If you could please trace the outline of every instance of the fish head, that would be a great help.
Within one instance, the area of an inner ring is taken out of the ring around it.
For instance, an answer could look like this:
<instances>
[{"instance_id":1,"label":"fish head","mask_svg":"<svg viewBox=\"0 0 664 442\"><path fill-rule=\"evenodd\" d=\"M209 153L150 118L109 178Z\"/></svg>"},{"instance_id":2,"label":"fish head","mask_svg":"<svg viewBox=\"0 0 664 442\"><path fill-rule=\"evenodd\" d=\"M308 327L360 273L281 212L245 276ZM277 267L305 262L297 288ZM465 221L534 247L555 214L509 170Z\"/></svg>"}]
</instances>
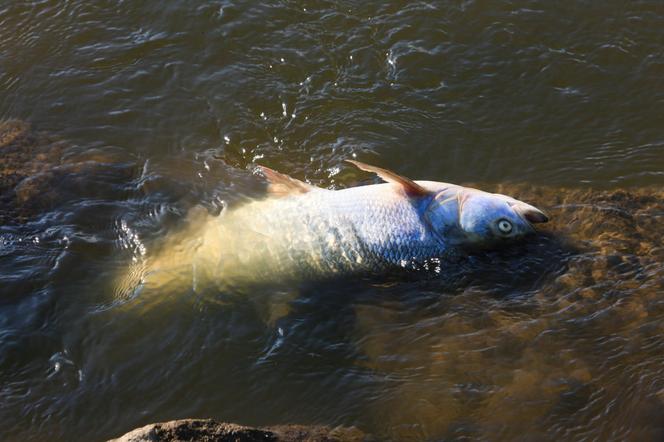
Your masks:
<instances>
[{"instance_id":1,"label":"fish head","mask_svg":"<svg viewBox=\"0 0 664 442\"><path fill-rule=\"evenodd\" d=\"M471 188L459 187L455 189L443 191L437 194L427 208L426 217L431 227L444 243L474 247L487 247L521 238L535 231L533 224L548 222L548 217L542 211L533 206L505 195L490 193Z\"/></svg>"}]
</instances>

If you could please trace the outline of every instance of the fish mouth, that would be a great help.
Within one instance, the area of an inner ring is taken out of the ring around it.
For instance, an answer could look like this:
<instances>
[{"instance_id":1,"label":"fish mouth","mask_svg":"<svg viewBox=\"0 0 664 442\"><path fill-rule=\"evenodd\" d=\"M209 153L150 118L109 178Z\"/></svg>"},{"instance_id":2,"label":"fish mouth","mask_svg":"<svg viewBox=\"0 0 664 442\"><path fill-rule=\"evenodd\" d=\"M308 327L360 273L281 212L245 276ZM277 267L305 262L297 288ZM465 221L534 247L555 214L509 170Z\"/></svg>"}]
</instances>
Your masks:
<instances>
[{"instance_id":1,"label":"fish mouth","mask_svg":"<svg viewBox=\"0 0 664 442\"><path fill-rule=\"evenodd\" d=\"M531 224L545 223L549 221L549 217L542 211L531 205L522 202L518 202L512 205L513 209L524 219Z\"/></svg>"}]
</instances>

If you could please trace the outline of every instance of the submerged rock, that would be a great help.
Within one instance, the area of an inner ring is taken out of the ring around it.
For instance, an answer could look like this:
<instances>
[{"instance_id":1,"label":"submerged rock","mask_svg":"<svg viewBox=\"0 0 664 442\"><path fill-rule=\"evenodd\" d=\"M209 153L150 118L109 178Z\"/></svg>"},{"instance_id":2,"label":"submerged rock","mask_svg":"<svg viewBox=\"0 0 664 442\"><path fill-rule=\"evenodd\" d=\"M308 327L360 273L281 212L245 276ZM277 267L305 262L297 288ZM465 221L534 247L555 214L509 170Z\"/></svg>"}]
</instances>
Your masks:
<instances>
[{"instance_id":1,"label":"submerged rock","mask_svg":"<svg viewBox=\"0 0 664 442\"><path fill-rule=\"evenodd\" d=\"M373 413L384 419L388 439L491 439L566 440L580 435L602 439L620 433L629 440L662 440L664 417L661 362L664 349L664 304L661 299L664 287L664 190L655 187L612 190L533 188L525 185L500 185L494 190L513 195L545 209L552 219L537 238L509 250L481 254L450 278L445 271L429 285L439 295L417 309L389 302L405 289L403 285L356 307L356 339L362 343L362 365L394 380L384 401L377 401Z\"/></svg>"},{"instance_id":2,"label":"submerged rock","mask_svg":"<svg viewBox=\"0 0 664 442\"><path fill-rule=\"evenodd\" d=\"M20 120L0 121L0 204L2 208L0 212L0 222L5 223L15 220L22 220L29 216L32 211L26 203L30 198L31 191L29 185L23 181L45 174L49 174L51 169L60 165L63 144L46 135L33 132L29 124Z\"/></svg>"},{"instance_id":3,"label":"submerged rock","mask_svg":"<svg viewBox=\"0 0 664 442\"><path fill-rule=\"evenodd\" d=\"M191 441L210 442L214 441L253 442L347 442L370 440L362 432L354 428L334 428L315 426L285 425L262 428L248 427L230 423L222 423L207 419L186 419L146 425L108 442L186 442Z\"/></svg>"},{"instance_id":4,"label":"submerged rock","mask_svg":"<svg viewBox=\"0 0 664 442\"><path fill-rule=\"evenodd\" d=\"M110 193L109 188L114 183L122 183L131 178L134 172L134 166L124 153L110 147L80 149L50 134L33 130L30 124L21 120L12 119L0 121L0 223L7 224L22 223L68 201L84 197Z\"/></svg>"}]
</instances>

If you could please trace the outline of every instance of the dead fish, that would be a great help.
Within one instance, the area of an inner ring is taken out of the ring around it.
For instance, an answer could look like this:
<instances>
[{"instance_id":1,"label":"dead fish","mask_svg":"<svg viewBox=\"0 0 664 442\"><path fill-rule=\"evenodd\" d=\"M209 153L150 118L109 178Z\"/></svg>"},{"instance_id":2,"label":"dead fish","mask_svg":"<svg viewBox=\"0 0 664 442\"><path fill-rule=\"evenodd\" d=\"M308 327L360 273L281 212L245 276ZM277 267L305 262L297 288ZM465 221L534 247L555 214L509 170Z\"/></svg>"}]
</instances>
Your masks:
<instances>
[{"instance_id":1,"label":"dead fish","mask_svg":"<svg viewBox=\"0 0 664 442\"><path fill-rule=\"evenodd\" d=\"M257 167L268 182L268 197L250 202L216 216L204 214L192 217L187 228L165 241L155 256L149 258L141 275L144 286L177 288L191 287L197 289L213 285L219 288L237 287L244 284L288 282L370 272L383 272L396 266L403 266L445 256L467 247L498 247L534 232L533 224L547 222L548 216L533 206L508 196L441 182L412 180L385 169L350 160L348 161L362 170L377 174L386 183L360 186L339 190L318 188L263 166Z\"/></svg>"}]
</instances>

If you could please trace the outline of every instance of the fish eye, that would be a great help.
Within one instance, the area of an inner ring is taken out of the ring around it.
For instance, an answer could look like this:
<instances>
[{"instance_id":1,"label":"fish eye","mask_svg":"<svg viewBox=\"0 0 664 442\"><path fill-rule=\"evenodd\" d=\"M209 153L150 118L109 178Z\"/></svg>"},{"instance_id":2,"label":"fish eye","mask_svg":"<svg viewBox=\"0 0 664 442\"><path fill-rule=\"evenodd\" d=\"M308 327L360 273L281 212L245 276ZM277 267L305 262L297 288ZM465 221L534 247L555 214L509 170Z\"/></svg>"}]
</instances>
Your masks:
<instances>
[{"instance_id":1,"label":"fish eye","mask_svg":"<svg viewBox=\"0 0 664 442\"><path fill-rule=\"evenodd\" d=\"M498 230L503 234L508 234L512 231L513 227L511 222L506 219L500 219L497 223Z\"/></svg>"}]
</instances>

